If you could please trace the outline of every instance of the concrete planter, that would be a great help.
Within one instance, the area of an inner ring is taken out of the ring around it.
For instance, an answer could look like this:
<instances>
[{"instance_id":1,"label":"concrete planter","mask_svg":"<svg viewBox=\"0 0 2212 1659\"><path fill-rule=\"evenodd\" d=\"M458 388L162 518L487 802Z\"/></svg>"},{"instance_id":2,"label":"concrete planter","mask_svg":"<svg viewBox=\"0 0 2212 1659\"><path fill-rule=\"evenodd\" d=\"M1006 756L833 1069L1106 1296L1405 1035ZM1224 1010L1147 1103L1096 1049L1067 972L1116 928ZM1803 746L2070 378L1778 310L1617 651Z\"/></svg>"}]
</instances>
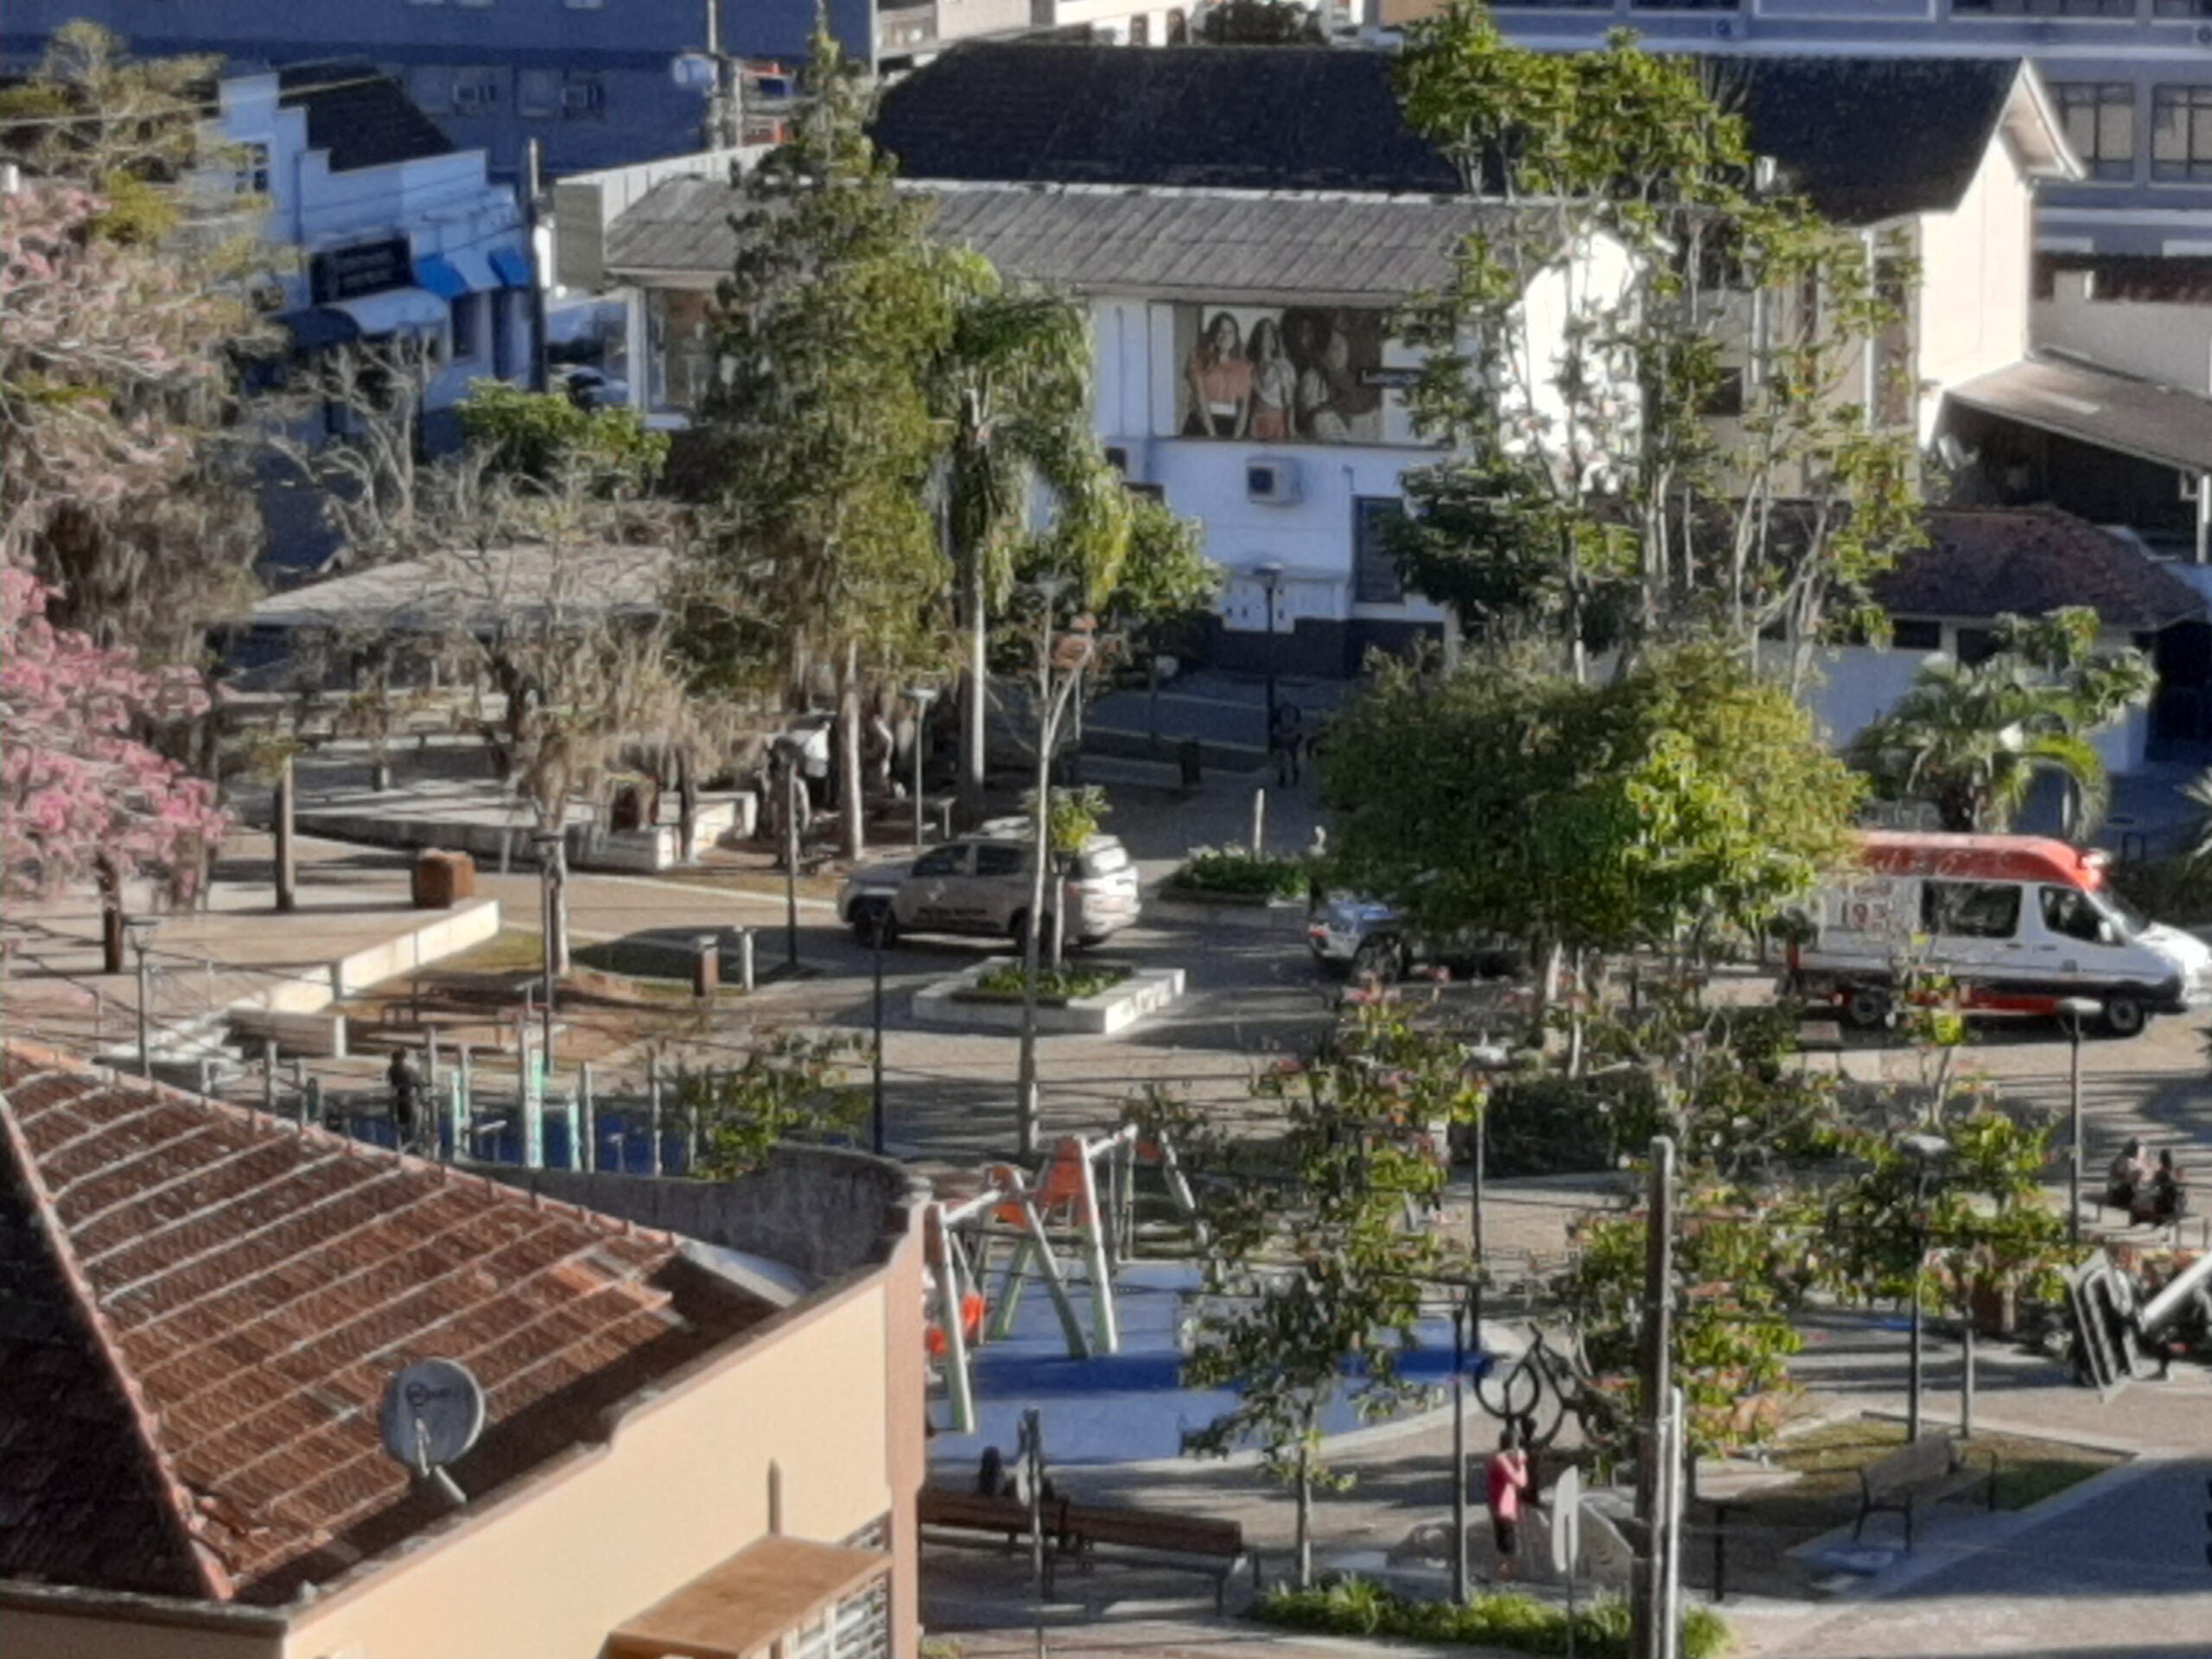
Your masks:
<instances>
[{"instance_id":1,"label":"concrete planter","mask_svg":"<svg viewBox=\"0 0 2212 1659\"><path fill-rule=\"evenodd\" d=\"M1170 882L1159 888L1146 906L1147 919L1160 925L1211 928L1225 927L1274 931L1304 931L1306 907L1304 899L1282 899L1264 895L1220 893L1184 887Z\"/></svg>"},{"instance_id":2,"label":"concrete planter","mask_svg":"<svg viewBox=\"0 0 2212 1659\"><path fill-rule=\"evenodd\" d=\"M1181 995L1185 983L1183 969L1136 969L1123 981L1094 995L1057 1001L1039 1000L1036 1009L1036 1030L1046 1033L1113 1034L1168 1005ZM1019 963L1013 957L992 957L914 994L911 1005L912 1017L925 1025L965 1029L1019 1031L1023 1010L1020 999L977 993L975 987L984 976Z\"/></svg>"}]
</instances>

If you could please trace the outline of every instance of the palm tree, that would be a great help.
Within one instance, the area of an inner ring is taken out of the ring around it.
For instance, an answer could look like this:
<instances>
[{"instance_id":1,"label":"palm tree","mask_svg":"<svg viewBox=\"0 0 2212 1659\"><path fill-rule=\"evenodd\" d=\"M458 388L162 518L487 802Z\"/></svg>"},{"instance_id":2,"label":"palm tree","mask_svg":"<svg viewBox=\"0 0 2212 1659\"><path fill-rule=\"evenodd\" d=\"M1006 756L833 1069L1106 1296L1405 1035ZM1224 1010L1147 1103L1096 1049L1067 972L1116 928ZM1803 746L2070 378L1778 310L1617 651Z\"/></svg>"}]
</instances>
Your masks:
<instances>
[{"instance_id":1,"label":"palm tree","mask_svg":"<svg viewBox=\"0 0 2212 1659\"><path fill-rule=\"evenodd\" d=\"M1896 796L1927 800L1936 807L1948 830L2000 832L2011 827L2039 775L2056 775L2068 787L2065 831L2075 838L2093 833L2109 802L2109 772L2090 737L2150 699L2156 675L2139 652L2095 652L2092 649L2099 624L2094 612L2076 608L2031 621L2000 617L1998 652L1976 665L1941 659L1925 664L1893 709L1863 730L1853 744L1854 760Z\"/></svg>"},{"instance_id":2,"label":"palm tree","mask_svg":"<svg viewBox=\"0 0 2212 1659\"><path fill-rule=\"evenodd\" d=\"M988 623L1007 600L1018 559L1031 539L1032 508L1040 488L1055 499L1052 563L1079 575L1094 601L1112 586L1128 542L1128 512L1119 480L1105 460L1089 418L1092 355L1087 315L1078 302L1046 289L1007 285L988 263L970 255L950 266L957 293L954 327L934 366L930 400L944 442L937 488L946 551L953 567L963 664L959 782L960 811L970 820L982 811L987 737Z\"/></svg>"}]
</instances>

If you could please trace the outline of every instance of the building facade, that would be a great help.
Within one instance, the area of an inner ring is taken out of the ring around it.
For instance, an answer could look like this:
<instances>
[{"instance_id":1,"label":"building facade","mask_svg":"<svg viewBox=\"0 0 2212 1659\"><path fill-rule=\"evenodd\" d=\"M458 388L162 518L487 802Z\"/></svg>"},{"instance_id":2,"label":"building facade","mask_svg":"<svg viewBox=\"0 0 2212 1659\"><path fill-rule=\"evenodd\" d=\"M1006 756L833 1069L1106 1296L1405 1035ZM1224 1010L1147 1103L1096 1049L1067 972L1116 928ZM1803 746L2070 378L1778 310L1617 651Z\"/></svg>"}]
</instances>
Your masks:
<instances>
[{"instance_id":1,"label":"building facade","mask_svg":"<svg viewBox=\"0 0 2212 1659\"><path fill-rule=\"evenodd\" d=\"M2039 197L2038 245L2050 251L2183 255L2212 253L2212 0L1499 0L1493 10L1501 29L1524 44L1565 51L1599 46L1611 29L1633 28L1650 49L1715 54L2025 58L2034 62L2050 86L2086 176L2046 188ZM1383 0L1370 21L1389 27L1440 9L1435 0Z\"/></svg>"}]
</instances>

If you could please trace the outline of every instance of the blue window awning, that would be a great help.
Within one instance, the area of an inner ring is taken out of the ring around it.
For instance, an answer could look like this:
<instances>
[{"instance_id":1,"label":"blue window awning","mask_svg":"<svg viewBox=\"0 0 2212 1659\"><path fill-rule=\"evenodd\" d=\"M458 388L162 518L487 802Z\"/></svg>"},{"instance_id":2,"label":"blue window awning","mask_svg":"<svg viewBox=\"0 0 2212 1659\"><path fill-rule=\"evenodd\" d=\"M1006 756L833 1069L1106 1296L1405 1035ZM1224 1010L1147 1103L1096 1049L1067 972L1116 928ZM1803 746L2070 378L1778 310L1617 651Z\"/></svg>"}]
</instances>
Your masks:
<instances>
[{"instance_id":1,"label":"blue window awning","mask_svg":"<svg viewBox=\"0 0 2212 1659\"><path fill-rule=\"evenodd\" d=\"M493 270L505 286L515 288L529 288L534 283L531 261L523 251L516 249L500 248L491 251L489 257Z\"/></svg>"},{"instance_id":2,"label":"blue window awning","mask_svg":"<svg viewBox=\"0 0 2212 1659\"><path fill-rule=\"evenodd\" d=\"M413 262L416 285L448 301L459 298L470 291L471 284L456 267L446 258L435 255L418 256Z\"/></svg>"},{"instance_id":3,"label":"blue window awning","mask_svg":"<svg viewBox=\"0 0 2212 1659\"><path fill-rule=\"evenodd\" d=\"M328 307L315 307L279 315L275 320L289 331L295 349L307 352L324 349L359 339L361 330L354 319L345 312Z\"/></svg>"}]
</instances>

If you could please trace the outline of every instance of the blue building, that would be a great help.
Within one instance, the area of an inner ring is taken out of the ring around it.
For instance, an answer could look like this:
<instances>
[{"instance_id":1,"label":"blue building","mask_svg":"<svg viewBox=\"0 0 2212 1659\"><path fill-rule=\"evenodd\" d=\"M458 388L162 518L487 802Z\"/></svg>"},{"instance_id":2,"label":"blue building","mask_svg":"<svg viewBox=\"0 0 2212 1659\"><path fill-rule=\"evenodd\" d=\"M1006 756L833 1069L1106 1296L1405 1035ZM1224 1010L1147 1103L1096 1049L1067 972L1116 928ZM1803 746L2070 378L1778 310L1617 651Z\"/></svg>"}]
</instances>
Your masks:
<instances>
[{"instance_id":1,"label":"blue building","mask_svg":"<svg viewBox=\"0 0 2212 1659\"><path fill-rule=\"evenodd\" d=\"M526 139L540 139L547 171L556 175L640 161L696 147L702 135L704 95L674 79L673 60L706 44L708 0L7 0L0 7L0 64L19 67L36 59L54 29L81 16L122 35L139 56L219 53L238 70L337 59L365 60L395 78L461 148L486 150L496 175L518 175ZM812 0L721 0L723 50L747 59L790 60L803 55L814 15ZM876 0L829 0L831 24L849 54L874 61Z\"/></svg>"}]
</instances>

